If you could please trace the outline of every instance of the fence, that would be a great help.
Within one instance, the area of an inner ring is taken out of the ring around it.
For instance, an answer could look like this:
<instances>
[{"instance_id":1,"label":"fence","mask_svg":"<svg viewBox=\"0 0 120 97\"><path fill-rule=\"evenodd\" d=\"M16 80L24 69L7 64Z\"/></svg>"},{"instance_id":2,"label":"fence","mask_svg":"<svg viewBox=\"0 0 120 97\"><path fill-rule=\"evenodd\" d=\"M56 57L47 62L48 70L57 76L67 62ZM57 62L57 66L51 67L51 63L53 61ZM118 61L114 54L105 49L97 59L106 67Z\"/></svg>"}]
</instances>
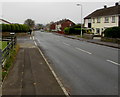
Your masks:
<instances>
[{"instance_id":1,"label":"fence","mask_svg":"<svg viewBox=\"0 0 120 97\"><path fill-rule=\"evenodd\" d=\"M6 59L10 56L10 51L15 47L16 43L16 36L14 35L10 35L12 36L4 36L2 37L2 41L6 41L7 42L7 46L2 50L2 66L4 66L4 63Z\"/></svg>"}]
</instances>

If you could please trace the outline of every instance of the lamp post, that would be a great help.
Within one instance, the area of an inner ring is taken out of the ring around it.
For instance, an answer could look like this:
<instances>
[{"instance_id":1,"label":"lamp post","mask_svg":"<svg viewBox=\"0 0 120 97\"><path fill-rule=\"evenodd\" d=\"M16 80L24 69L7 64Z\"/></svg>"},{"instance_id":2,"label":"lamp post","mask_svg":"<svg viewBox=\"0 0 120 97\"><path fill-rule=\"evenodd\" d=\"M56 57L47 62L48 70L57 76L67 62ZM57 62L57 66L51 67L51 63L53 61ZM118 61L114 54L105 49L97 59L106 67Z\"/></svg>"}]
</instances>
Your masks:
<instances>
[{"instance_id":1,"label":"lamp post","mask_svg":"<svg viewBox=\"0 0 120 97\"><path fill-rule=\"evenodd\" d=\"M76 4L77 6L81 6L81 38L83 36L82 29L82 5L80 4Z\"/></svg>"}]
</instances>

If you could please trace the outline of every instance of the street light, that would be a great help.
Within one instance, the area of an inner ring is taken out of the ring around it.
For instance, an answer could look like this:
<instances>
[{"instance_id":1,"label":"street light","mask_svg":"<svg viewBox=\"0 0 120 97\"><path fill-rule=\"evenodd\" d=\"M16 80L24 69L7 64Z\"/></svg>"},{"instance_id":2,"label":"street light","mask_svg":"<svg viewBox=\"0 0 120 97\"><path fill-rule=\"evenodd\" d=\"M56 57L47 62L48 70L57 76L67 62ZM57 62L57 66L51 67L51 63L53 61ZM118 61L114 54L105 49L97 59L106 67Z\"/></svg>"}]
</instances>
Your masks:
<instances>
[{"instance_id":1,"label":"street light","mask_svg":"<svg viewBox=\"0 0 120 97\"><path fill-rule=\"evenodd\" d=\"M81 37L83 36L82 33L83 35L82 30L82 5L80 4L76 4L77 6L81 6Z\"/></svg>"}]
</instances>

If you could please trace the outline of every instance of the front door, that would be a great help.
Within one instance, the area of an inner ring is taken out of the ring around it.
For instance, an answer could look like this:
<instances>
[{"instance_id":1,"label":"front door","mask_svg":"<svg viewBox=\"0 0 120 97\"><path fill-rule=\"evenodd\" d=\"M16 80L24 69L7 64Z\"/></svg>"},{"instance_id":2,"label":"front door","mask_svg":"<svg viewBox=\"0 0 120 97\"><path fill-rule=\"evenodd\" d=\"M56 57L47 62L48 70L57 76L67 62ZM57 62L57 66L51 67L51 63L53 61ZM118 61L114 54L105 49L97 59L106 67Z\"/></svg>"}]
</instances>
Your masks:
<instances>
[{"instance_id":1,"label":"front door","mask_svg":"<svg viewBox=\"0 0 120 97\"><path fill-rule=\"evenodd\" d=\"M91 23L88 23L88 28L91 28Z\"/></svg>"},{"instance_id":2,"label":"front door","mask_svg":"<svg viewBox=\"0 0 120 97\"><path fill-rule=\"evenodd\" d=\"M96 34L99 35L100 35L100 28L96 28Z\"/></svg>"}]
</instances>

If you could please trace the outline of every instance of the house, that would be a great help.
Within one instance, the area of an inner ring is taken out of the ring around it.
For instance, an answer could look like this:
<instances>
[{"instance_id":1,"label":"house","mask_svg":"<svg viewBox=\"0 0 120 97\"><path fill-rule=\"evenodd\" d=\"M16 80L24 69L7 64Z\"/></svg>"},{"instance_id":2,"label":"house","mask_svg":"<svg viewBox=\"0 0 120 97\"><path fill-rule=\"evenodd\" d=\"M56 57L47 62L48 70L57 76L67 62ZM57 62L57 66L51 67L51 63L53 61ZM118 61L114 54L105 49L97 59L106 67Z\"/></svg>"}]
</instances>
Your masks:
<instances>
[{"instance_id":1,"label":"house","mask_svg":"<svg viewBox=\"0 0 120 97\"><path fill-rule=\"evenodd\" d=\"M75 25L75 23L68 19L64 19L59 21L56 23L56 30L58 31L62 31L63 32L66 27L70 27L74 25Z\"/></svg>"},{"instance_id":2,"label":"house","mask_svg":"<svg viewBox=\"0 0 120 97\"><path fill-rule=\"evenodd\" d=\"M11 24L11 23L3 19L0 19L0 24Z\"/></svg>"},{"instance_id":3,"label":"house","mask_svg":"<svg viewBox=\"0 0 120 97\"><path fill-rule=\"evenodd\" d=\"M120 27L120 1L119 3L115 3L115 6L109 7L108 8L105 4L104 8L100 9L97 10L90 14L84 18L84 27L85 27L92 30L93 33L96 34L101 35L103 31L107 28L116 26L119 27Z\"/></svg>"},{"instance_id":4,"label":"house","mask_svg":"<svg viewBox=\"0 0 120 97\"><path fill-rule=\"evenodd\" d=\"M61 33L64 33L64 29L67 27L69 27L74 25L76 24L71 21L72 20L66 19L62 19L62 20L55 22L50 23L49 28L50 31Z\"/></svg>"},{"instance_id":5,"label":"house","mask_svg":"<svg viewBox=\"0 0 120 97\"><path fill-rule=\"evenodd\" d=\"M45 31L50 31L50 24L46 24L46 26L44 28Z\"/></svg>"},{"instance_id":6,"label":"house","mask_svg":"<svg viewBox=\"0 0 120 97\"><path fill-rule=\"evenodd\" d=\"M52 32L56 31L56 23L51 23L50 25L50 29Z\"/></svg>"}]
</instances>

